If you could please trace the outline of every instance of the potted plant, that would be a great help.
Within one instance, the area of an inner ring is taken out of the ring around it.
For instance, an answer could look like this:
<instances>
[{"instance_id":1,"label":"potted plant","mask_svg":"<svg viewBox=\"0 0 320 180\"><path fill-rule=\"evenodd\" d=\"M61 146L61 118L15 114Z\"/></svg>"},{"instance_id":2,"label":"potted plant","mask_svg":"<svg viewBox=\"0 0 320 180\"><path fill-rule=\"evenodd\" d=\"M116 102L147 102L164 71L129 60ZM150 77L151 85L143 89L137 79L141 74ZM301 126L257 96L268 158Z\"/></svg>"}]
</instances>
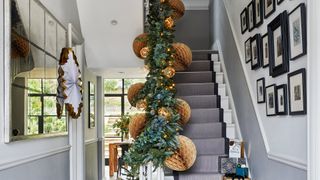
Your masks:
<instances>
[{"instance_id":1,"label":"potted plant","mask_svg":"<svg viewBox=\"0 0 320 180\"><path fill-rule=\"evenodd\" d=\"M117 135L121 136L121 141L125 140L123 139L128 139L129 137L129 124L131 117L128 113L124 115L123 115L117 120L116 121L113 125L113 129L114 127L116 130Z\"/></svg>"}]
</instances>

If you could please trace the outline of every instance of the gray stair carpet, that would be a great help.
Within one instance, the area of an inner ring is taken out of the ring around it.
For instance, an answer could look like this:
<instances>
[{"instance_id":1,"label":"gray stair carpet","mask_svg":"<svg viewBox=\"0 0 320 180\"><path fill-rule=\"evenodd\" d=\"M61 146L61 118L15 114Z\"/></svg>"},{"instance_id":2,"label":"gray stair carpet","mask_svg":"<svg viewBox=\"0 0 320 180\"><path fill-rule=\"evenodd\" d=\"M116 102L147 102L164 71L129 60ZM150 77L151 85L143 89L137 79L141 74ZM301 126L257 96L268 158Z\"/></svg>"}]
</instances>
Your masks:
<instances>
[{"instance_id":1,"label":"gray stair carpet","mask_svg":"<svg viewBox=\"0 0 320 180\"><path fill-rule=\"evenodd\" d=\"M176 85L177 92L176 96L187 101L191 108L192 114L189 123L184 128L182 134L193 140L197 148L197 159L194 165L188 170L184 172L174 172L174 176L175 180L222 180L223 175L219 173L219 157L228 155L228 140L226 137L226 125L223 121L223 109L220 108L220 96L218 95L218 85L215 81L215 74L213 71L213 64L210 58L212 53L216 53L213 51L193 51L193 61L189 69L183 72L177 72L174 78Z\"/></svg>"}]
</instances>

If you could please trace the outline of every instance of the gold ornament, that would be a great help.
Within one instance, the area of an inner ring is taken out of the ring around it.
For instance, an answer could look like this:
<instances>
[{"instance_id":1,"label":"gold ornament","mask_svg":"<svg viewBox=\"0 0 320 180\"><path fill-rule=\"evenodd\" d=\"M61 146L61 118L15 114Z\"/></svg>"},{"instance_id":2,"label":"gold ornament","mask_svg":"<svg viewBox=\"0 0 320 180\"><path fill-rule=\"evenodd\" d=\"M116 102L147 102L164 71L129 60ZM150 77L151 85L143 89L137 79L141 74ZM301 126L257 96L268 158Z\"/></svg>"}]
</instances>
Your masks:
<instances>
[{"instance_id":1,"label":"gold ornament","mask_svg":"<svg viewBox=\"0 0 320 180\"><path fill-rule=\"evenodd\" d=\"M160 0L161 3L165 3L167 1L165 0Z\"/></svg>"},{"instance_id":2,"label":"gold ornament","mask_svg":"<svg viewBox=\"0 0 320 180\"><path fill-rule=\"evenodd\" d=\"M148 56L150 50L149 47L145 47L141 49L140 52L140 56L144 59L146 59Z\"/></svg>"},{"instance_id":3,"label":"gold ornament","mask_svg":"<svg viewBox=\"0 0 320 180\"><path fill-rule=\"evenodd\" d=\"M165 19L164 23L166 28L168 29L172 29L174 25L174 19L173 21L172 17L169 17Z\"/></svg>"},{"instance_id":4,"label":"gold ornament","mask_svg":"<svg viewBox=\"0 0 320 180\"><path fill-rule=\"evenodd\" d=\"M165 134L164 137L166 140L168 137L168 135Z\"/></svg>"},{"instance_id":5,"label":"gold ornament","mask_svg":"<svg viewBox=\"0 0 320 180\"><path fill-rule=\"evenodd\" d=\"M192 166L195 162L197 154L196 146L195 145L192 141L192 140L184 136L179 135L181 136L178 137L179 143L179 149L170 157L165 160L165 165L169 168L176 171L183 171L187 170L192 167Z\"/></svg>"},{"instance_id":6,"label":"gold ornament","mask_svg":"<svg viewBox=\"0 0 320 180\"><path fill-rule=\"evenodd\" d=\"M170 67L165 68L162 72L164 76L166 76L168 78L172 78L175 74L175 69L174 68L169 66Z\"/></svg>"},{"instance_id":7,"label":"gold ornament","mask_svg":"<svg viewBox=\"0 0 320 180\"><path fill-rule=\"evenodd\" d=\"M139 100L136 104L137 109L142 110L146 110L147 106L147 102L146 99L142 99L144 100Z\"/></svg>"},{"instance_id":8,"label":"gold ornament","mask_svg":"<svg viewBox=\"0 0 320 180\"><path fill-rule=\"evenodd\" d=\"M158 111L158 115L166 119L167 120L170 118L171 114L170 110L168 108L164 107L160 108Z\"/></svg>"}]
</instances>

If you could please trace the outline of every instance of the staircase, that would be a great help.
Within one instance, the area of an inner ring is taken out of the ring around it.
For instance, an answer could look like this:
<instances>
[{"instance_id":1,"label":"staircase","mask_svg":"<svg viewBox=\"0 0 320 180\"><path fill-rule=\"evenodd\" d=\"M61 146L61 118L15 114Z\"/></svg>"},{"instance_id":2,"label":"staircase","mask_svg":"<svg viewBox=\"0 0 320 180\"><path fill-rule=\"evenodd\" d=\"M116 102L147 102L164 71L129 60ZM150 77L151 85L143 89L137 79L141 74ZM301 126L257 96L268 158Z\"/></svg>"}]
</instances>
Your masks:
<instances>
[{"instance_id":1,"label":"staircase","mask_svg":"<svg viewBox=\"0 0 320 180\"><path fill-rule=\"evenodd\" d=\"M192 168L185 172L174 172L174 180L222 180L223 175L219 173L219 156L227 156L228 152L228 140L226 137L226 123L223 121L225 114L221 106L226 106L229 104L223 104L224 99L218 93L222 93L218 83L223 84L223 74L218 71L217 73L218 66L214 66L215 62L211 61L211 54L215 54L218 52L212 51L193 51L193 62L187 71L183 72L177 72L174 78L177 89L177 97L186 100L189 104L192 110L192 115L189 123L184 128L182 134L192 139L197 148L197 159Z\"/></svg>"}]
</instances>

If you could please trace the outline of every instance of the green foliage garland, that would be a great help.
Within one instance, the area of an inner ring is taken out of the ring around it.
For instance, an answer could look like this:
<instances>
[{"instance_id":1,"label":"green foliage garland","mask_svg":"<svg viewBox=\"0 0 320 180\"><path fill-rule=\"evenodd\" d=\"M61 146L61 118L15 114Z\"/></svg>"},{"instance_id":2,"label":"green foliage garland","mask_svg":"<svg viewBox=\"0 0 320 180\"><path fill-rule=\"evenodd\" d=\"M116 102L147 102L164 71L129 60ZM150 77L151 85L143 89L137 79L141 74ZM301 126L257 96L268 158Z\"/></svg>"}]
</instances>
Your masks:
<instances>
[{"instance_id":1,"label":"green foliage garland","mask_svg":"<svg viewBox=\"0 0 320 180\"><path fill-rule=\"evenodd\" d=\"M148 46L150 50L147 58L145 64L149 67L150 71L146 78L147 80L143 89L139 93L135 100L144 99L146 100L148 105L146 111L148 120L145 129L137 138L134 143L125 156L125 161L131 168L130 172L132 176L137 176L139 172L139 167L148 163L148 162L152 162L155 167L162 167L166 158L170 157L178 148L178 143L177 136L181 128L178 122L180 117L174 108L176 103L174 83L172 79L166 77L162 74L162 70L171 65L174 61L172 44L174 39L173 28L167 28L164 23L167 18L171 16L173 12L170 6L165 2L160 2L160 0L150 0L150 9L148 17L148 25L147 29L148 37ZM167 117L163 117L158 114L158 110L164 106L171 114Z\"/></svg>"}]
</instances>

